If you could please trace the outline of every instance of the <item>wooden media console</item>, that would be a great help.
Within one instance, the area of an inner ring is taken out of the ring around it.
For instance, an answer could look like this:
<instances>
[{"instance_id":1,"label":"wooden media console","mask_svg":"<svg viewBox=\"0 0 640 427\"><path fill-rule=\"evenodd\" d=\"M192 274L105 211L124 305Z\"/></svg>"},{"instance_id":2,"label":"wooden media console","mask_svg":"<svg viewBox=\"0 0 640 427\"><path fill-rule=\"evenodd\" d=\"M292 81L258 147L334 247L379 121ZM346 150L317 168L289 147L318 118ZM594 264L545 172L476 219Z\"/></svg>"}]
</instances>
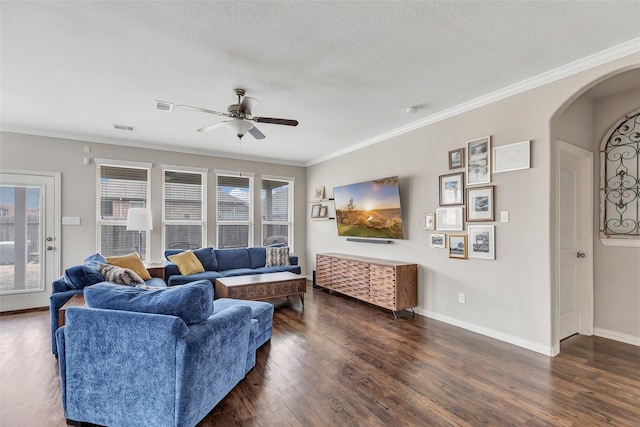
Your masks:
<instances>
[{"instance_id":1,"label":"wooden media console","mask_svg":"<svg viewBox=\"0 0 640 427\"><path fill-rule=\"evenodd\" d=\"M417 264L335 253L316 254L316 284L320 286L393 311L395 317L397 311L413 308L417 306Z\"/></svg>"}]
</instances>

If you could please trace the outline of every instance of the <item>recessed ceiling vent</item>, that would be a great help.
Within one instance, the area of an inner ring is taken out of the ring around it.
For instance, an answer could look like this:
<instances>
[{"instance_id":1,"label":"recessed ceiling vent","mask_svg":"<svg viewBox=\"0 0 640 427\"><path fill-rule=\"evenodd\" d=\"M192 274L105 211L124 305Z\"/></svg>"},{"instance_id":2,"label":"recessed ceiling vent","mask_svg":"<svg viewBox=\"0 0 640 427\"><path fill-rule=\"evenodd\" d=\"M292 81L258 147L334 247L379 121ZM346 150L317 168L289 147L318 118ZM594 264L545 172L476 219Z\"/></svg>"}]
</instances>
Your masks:
<instances>
[{"instance_id":1,"label":"recessed ceiling vent","mask_svg":"<svg viewBox=\"0 0 640 427\"><path fill-rule=\"evenodd\" d=\"M173 103L156 100L156 109L163 111L171 112L173 109L174 105Z\"/></svg>"},{"instance_id":2,"label":"recessed ceiling vent","mask_svg":"<svg viewBox=\"0 0 640 427\"><path fill-rule=\"evenodd\" d=\"M129 126L117 124L113 124L113 127L118 130L121 130L133 132L135 131L135 128L133 126Z\"/></svg>"}]
</instances>

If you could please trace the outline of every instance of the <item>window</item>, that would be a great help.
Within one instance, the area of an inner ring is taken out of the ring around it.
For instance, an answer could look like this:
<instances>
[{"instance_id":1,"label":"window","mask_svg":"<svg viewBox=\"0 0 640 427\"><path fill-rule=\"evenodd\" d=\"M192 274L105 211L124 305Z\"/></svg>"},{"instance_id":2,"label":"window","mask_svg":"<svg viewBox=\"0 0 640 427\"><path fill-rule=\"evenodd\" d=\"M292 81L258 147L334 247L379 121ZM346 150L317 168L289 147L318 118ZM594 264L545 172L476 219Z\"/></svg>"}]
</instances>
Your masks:
<instances>
[{"instance_id":1,"label":"window","mask_svg":"<svg viewBox=\"0 0 640 427\"><path fill-rule=\"evenodd\" d=\"M253 175L233 172L216 172L217 198L217 249L247 247L253 245L253 209L252 205L253 193Z\"/></svg>"},{"instance_id":2,"label":"window","mask_svg":"<svg viewBox=\"0 0 640 427\"><path fill-rule=\"evenodd\" d=\"M127 213L129 208L144 208L149 206L150 190L149 180L151 164L145 163L96 159L97 183L97 251L106 256L118 256L137 251L142 259L146 259L149 249L149 240L147 236L148 231L127 231Z\"/></svg>"},{"instance_id":3,"label":"window","mask_svg":"<svg viewBox=\"0 0 640 427\"><path fill-rule=\"evenodd\" d=\"M206 199L205 201L207 175L205 170L188 169L179 167L163 166L163 179L162 183L163 203L163 243L165 249L197 249L203 247L206 240Z\"/></svg>"},{"instance_id":4,"label":"window","mask_svg":"<svg viewBox=\"0 0 640 427\"><path fill-rule=\"evenodd\" d=\"M640 171L640 110L636 110L618 121L611 131L607 133L601 145L601 184L600 188L601 196L601 240L603 244L615 246L640 246L640 182L638 178Z\"/></svg>"},{"instance_id":5,"label":"window","mask_svg":"<svg viewBox=\"0 0 640 427\"><path fill-rule=\"evenodd\" d=\"M262 240L262 246L280 243L290 247L293 242L292 236L293 228L293 178L262 177L261 200Z\"/></svg>"}]
</instances>

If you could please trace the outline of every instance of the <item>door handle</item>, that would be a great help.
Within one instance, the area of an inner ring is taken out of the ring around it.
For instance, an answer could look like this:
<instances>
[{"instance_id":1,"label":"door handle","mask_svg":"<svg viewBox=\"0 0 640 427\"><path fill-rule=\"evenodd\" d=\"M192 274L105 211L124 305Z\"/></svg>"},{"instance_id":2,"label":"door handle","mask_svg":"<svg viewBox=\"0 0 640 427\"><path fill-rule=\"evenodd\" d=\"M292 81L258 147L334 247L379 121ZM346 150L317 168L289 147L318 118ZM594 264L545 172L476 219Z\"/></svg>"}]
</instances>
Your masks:
<instances>
[{"instance_id":1,"label":"door handle","mask_svg":"<svg viewBox=\"0 0 640 427\"><path fill-rule=\"evenodd\" d=\"M582 252L577 252L577 258L585 258L586 256L586 254Z\"/></svg>"},{"instance_id":2,"label":"door handle","mask_svg":"<svg viewBox=\"0 0 640 427\"><path fill-rule=\"evenodd\" d=\"M48 246L45 248L49 251L53 250L55 248L52 246Z\"/></svg>"}]
</instances>

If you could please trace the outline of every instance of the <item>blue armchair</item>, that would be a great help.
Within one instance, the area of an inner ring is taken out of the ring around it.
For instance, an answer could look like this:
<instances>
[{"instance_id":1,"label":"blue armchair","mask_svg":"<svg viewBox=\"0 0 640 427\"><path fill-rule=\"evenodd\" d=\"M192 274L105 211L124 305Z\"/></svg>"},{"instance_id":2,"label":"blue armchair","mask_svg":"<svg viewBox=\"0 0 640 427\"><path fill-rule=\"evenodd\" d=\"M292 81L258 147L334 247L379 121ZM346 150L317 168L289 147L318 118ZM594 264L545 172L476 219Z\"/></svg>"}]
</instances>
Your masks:
<instances>
[{"instance_id":1,"label":"blue armchair","mask_svg":"<svg viewBox=\"0 0 640 427\"><path fill-rule=\"evenodd\" d=\"M234 305L214 313L212 288L209 282L203 281L183 286L158 290L148 290L100 283L84 290L88 307L69 308L66 313L66 324L56 331L63 405L67 419L109 426L194 426L245 377L250 341L252 312L250 306Z\"/></svg>"}]
</instances>

